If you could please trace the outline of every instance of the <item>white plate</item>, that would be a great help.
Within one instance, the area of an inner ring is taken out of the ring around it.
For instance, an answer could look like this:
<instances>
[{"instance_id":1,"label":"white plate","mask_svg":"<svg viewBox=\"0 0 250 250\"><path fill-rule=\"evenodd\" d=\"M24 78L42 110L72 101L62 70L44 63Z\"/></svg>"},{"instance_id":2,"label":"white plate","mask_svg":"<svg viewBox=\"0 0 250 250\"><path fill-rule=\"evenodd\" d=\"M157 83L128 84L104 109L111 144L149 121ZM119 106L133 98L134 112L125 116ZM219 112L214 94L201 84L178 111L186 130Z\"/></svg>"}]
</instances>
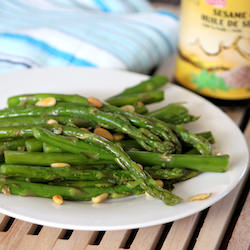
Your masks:
<instances>
[{"instance_id":1,"label":"white plate","mask_svg":"<svg viewBox=\"0 0 250 250\"><path fill-rule=\"evenodd\" d=\"M80 230L111 230L126 229L149 226L173 221L198 212L210 206L222 198L232 190L241 179L246 172L248 160L248 150L246 142L241 132L235 124L218 108L202 98L180 87L170 84L166 88L166 94L165 101L159 104L152 105L152 108L160 107L170 102L185 101L192 114L202 116L198 121L188 126L192 131L197 132L201 131L212 130L216 140L216 148L222 153L230 154L230 164L227 173L204 173L192 179L177 185L173 192L183 198L184 202L173 207L166 206L159 200L145 197L144 195L112 200L94 206L89 202L66 202L61 206L57 206L49 199L0 195L0 212L16 218L34 223L55 227ZM2 75L0 79L1 85L0 108L5 107L7 98L12 95L27 93L43 92L76 93L86 96L95 96L103 99L117 93L126 87L131 86L148 77L138 74L119 71L93 69L87 68L52 68L50 69L37 69ZM212 197L204 201L188 202L188 197L203 192L213 192Z\"/></svg>"}]
</instances>

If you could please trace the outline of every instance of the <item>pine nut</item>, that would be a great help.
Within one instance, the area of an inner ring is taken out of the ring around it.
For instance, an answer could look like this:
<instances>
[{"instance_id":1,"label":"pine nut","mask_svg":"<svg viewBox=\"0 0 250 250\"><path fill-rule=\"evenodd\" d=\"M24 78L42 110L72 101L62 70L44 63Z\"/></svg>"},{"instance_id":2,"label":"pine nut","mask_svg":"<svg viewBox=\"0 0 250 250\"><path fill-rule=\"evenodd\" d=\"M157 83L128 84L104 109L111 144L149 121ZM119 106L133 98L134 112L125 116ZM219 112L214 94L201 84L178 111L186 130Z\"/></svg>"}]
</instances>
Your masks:
<instances>
[{"instance_id":1,"label":"pine nut","mask_svg":"<svg viewBox=\"0 0 250 250\"><path fill-rule=\"evenodd\" d=\"M215 156L216 154L218 156L223 154L218 150L215 149L214 152Z\"/></svg>"},{"instance_id":2,"label":"pine nut","mask_svg":"<svg viewBox=\"0 0 250 250\"><path fill-rule=\"evenodd\" d=\"M26 147L24 146L20 146L16 149L19 151L23 151L21 152L25 151Z\"/></svg>"},{"instance_id":3,"label":"pine nut","mask_svg":"<svg viewBox=\"0 0 250 250\"><path fill-rule=\"evenodd\" d=\"M141 164L137 163L138 167L143 170L143 166Z\"/></svg>"},{"instance_id":4,"label":"pine nut","mask_svg":"<svg viewBox=\"0 0 250 250\"><path fill-rule=\"evenodd\" d=\"M120 141L124 138L124 134L116 133L114 133L113 136L113 140L116 141Z\"/></svg>"},{"instance_id":5,"label":"pine nut","mask_svg":"<svg viewBox=\"0 0 250 250\"><path fill-rule=\"evenodd\" d=\"M62 134L63 130L62 127L58 127L52 131L54 132L54 133L58 135Z\"/></svg>"},{"instance_id":6,"label":"pine nut","mask_svg":"<svg viewBox=\"0 0 250 250\"><path fill-rule=\"evenodd\" d=\"M94 131L94 133L111 141L113 141L113 135L107 130L103 128L95 128Z\"/></svg>"},{"instance_id":7,"label":"pine nut","mask_svg":"<svg viewBox=\"0 0 250 250\"><path fill-rule=\"evenodd\" d=\"M57 121L53 119L49 119L47 122L47 124L52 125L57 125L59 123Z\"/></svg>"},{"instance_id":8,"label":"pine nut","mask_svg":"<svg viewBox=\"0 0 250 250\"><path fill-rule=\"evenodd\" d=\"M202 194L198 194L190 197L188 200L191 201L204 200L208 198L213 194L211 193L200 193Z\"/></svg>"},{"instance_id":9,"label":"pine nut","mask_svg":"<svg viewBox=\"0 0 250 250\"><path fill-rule=\"evenodd\" d=\"M21 134L21 133L20 129L15 129L13 132L15 136L20 136Z\"/></svg>"},{"instance_id":10,"label":"pine nut","mask_svg":"<svg viewBox=\"0 0 250 250\"><path fill-rule=\"evenodd\" d=\"M139 108L143 107L144 105L144 103L140 101L138 101L136 106Z\"/></svg>"},{"instance_id":11,"label":"pine nut","mask_svg":"<svg viewBox=\"0 0 250 250\"><path fill-rule=\"evenodd\" d=\"M93 106L97 108L101 108L103 106L102 102L98 99L94 97L90 97L87 99L89 103L93 105Z\"/></svg>"},{"instance_id":12,"label":"pine nut","mask_svg":"<svg viewBox=\"0 0 250 250\"><path fill-rule=\"evenodd\" d=\"M172 156L168 156L164 154L163 153L160 157L168 162L170 162L172 160Z\"/></svg>"},{"instance_id":13,"label":"pine nut","mask_svg":"<svg viewBox=\"0 0 250 250\"><path fill-rule=\"evenodd\" d=\"M93 204L97 204L102 202L108 198L108 193L104 193L100 195L95 197L92 197L92 202Z\"/></svg>"},{"instance_id":14,"label":"pine nut","mask_svg":"<svg viewBox=\"0 0 250 250\"><path fill-rule=\"evenodd\" d=\"M2 193L6 195L10 195L10 190L8 186L3 186L1 192L2 190Z\"/></svg>"},{"instance_id":15,"label":"pine nut","mask_svg":"<svg viewBox=\"0 0 250 250\"><path fill-rule=\"evenodd\" d=\"M145 192L146 197L148 198L152 198L152 196L147 192Z\"/></svg>"},{"instance_id":16,"label":"pine nut","mask_svg":"<svg viewBox=\"0 0 250 250\"><path fill-rule=\"evenodd\" d=\"M135 112L135 110L134 106L130 105L125 105L120 108L126 111L133 112Z\"/></svg>"},{"instance_id":17,"label":"pine nut","mask_svg":"<svg viewBox=\"0 0 250 250\"><path fill-rule=\"evenodd\" d=\"M49 165L53 168L57 168L70 167L70 164L66 163L52 163Z\"/></svg>"},{"instance_id":18,"label":"pine nut","mask_svg":"<svg viewBox=\"0 0 250 250\"><path fill-rule=\"evenodd\" d=\"M159 179L160 180L155 180L155 182L159 185L157 186L163 187L164 185L163 181Z\"/></svg>"},{"instance_id":19,"label":"pine nut","mask_svg":"<svg viewBox=\"0 0 250 250\"><path fill-rule=\"evenodd\" d=\"M48 107L55 106L56 104L56 99L53 97L50 97L42 99L35 104L36 106L43 107Z\"/></svg>"},{"instance_id":20,"label":"pine nut","mask_svg":"<svg viewBox=\"0 0 250 250\"><path fill-rule=\"evenodd\" d=\"M60 195L54 195L52 199L53 199L54 203L58 204L59 205L63 204L63 197Z\"/></svg>"}]
</instances>

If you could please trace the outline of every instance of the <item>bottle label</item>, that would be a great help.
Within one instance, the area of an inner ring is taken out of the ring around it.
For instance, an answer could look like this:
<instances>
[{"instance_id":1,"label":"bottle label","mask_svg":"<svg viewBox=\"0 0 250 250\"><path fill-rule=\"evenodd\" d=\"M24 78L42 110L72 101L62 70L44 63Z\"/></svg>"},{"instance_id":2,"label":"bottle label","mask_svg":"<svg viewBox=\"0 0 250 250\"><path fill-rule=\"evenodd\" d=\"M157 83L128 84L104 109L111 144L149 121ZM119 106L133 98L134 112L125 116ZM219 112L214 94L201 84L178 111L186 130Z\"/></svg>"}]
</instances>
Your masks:
<instances>
[{"instance_id":1,"label":"bottle label","mask_svg":"<svg viewBox=\"0 0 250 250\"><path fill-rule=\"evenodd\" d=\"M179 42L179 48L175 76L178 82L189 88L207 96L227 100L238 100L250 98L250 0L183 0L182 4L181 19L181 26Z\"/></svg>"}]
</instances>

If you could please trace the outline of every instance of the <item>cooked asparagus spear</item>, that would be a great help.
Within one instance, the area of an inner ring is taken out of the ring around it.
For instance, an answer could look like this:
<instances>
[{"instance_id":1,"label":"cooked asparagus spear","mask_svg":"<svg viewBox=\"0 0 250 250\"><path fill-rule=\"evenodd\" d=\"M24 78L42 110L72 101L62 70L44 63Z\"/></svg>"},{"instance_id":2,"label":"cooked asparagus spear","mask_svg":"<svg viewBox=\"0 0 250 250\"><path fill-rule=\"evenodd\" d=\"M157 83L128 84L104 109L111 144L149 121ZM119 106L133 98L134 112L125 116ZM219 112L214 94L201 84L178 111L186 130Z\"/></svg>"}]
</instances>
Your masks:
<instances>
[{"instance_id":1,"label":"cooked asparagus spear","mask_svg":"<svg viewBox=\"0 0 250 250\"><path fill-rule=\"evenodd\" d=\"M66 200L80 200L84 201L91 200L92 197L95 197L104 193L108 193L110 197L115 198L122 197L118 194L124 195L133 194L141 194L144 192L141 188L137 183L133 182L129 182L123 185L112 186L108 187L84 187L80 189L78 188L52 185L36 183L27 182L13 179L4 178L0 178L0 193L7 189L9 190L10 194L24 196L34 196L46 198L51 198L56 195L60 195Z\"/></svg>"},{"instance_id":2,"label":"cooked asparagus spear","mask_svg":"<svg viewBox=\"0 0 250 250\"><path fill-rule=\"evenodd\" d=\"M88 101L80 96L79 95L59 94L46 93L42 93L40 94L29 94L25 95L13 96L8 98L8 107L24 106L25 105L30 104L34 104L41 100L45 98L52 97L54 97L57 101L62 102L69 102L83 104L87 105L88 103Z\"/></svg>"},{"instance_id":3,"label":"cooked asparagus spear","mask_svg":"<svg viewBox=\"0 0 250 250\"><path fill-rule=\"evenodd\" d=\"M162 101L164 98L164 92L162 91L151 91L153 92L141 93L132 94L120 96L115 96L108 99L107 102L110 104L118 107L131 104L136 104L137 102L141 102L145 104L150 104Z\"/></svg>"},{"instance_id":4,"label":"cooked asparagus spear","mask_svg":"<svg viewBox=\"0 0 250 250\"><path fill-rule=\"evenodd\" d=\"M27 137L32 137L33 135L32 131L32 127L19 126L17 127L3 127L5 128L0 127L0 138L10 138Z\"/></svg>"},{"instance_id":5,"label":"cooked asparagus spear","mask_svg":"<svg viewBox=\"0 0 250 250\"><path fill-rule=\"evenodd\" d=\"M172 168L186 168L203 172L226 172L229 161L229 155L211 156L213 155L181 154L175 154L167 155L149 152L137 151L129 151L128 153L131 158L135 161L140 163L144 165L158 165L163 167Z\"/></svg>"},{"instance_id":6,"label":"cooked asparagus spear","mask_svg":"<svg viewBox=\"0 0 250 250\"><path fill-rule=\"evenodd\" d=\"M229 159L229 155L213 156L202 155L192 154L175 154L167 155L149 152L137 151L127 151L128 155L135 161L146 166L155 165L159 165L165 168L185 168L195 170L202 172L222 172L226 171L228 165ZM52 163L57 162L63 162L67 163L71 165L87 165L110 164L114 164L114 159L101 160L102 154L99 159L89 158L81 154L63 153L52 153L30 152L6 151L4 153L6 163L11 164L38 165L48 166Z\"/></svg>"},{"instance_id":7,"label":"cooked asparagus spear","mask_svg":"<svg viewBox=\"0 0 250 250\"><path fill-rule=\"evenodd\" d=\"M39 142L42 144L43 152L46 153L60 153L65 151L61 149L61 148L53 146L53 145L43 142L43 144L40 140Z\"/></svg>"},{"instance_id":8,"label":"cooked asparagus spear","mask_svg":"<svg viewBox=\"0 0 250 250\"><path fill-rule=\"evenodd\" d=\"M147 80L143 81L136 85L132 87L127 88L119 94L115 96L124 96L132 94L136 94L140 93L149 92L153 91L162 87L168 82L168 78L165 76L159 75L151 77Z\"/></svg>"},{"instance_id":9,"label":"cooked asparagus spear","mask_svg":"<svg viewBox=\"0 0 250 250\"><path fill-rule=\"evenodd\" d=\"M42 143L34 138L30 138L30 139L25 140L25 146L28 152L39 152L43 151L43 147Z\"/></svg>"},{"instance_id":10,"label":"cooked asparagus spear","mask_svg":"<svg viewBox=\"0 0 250 250\"><path fill-rule=\"evenodd\" d=\"M92 169L86 169L82 170L77 168L71 167L54 168L50 167L38 166L23 165L7 164L2 164L0 167L0 174L11 177L20 177L32 179L37 179L45 181L61 180L90 181L101 180L105 180L106 182L118 184L133 180L129 172L125 170L104 168L100 170ZM182 177L191 171L184 169L163 169L159 167L146 167L145 170L155 179L164 179L168 180L177 179Z\"/></svg>"},{"instance_id":11,"label":"cooked asparagus spear","mask_svg":"<svg viewBox=\"0 0 250 250\"><path fill-rule=\"evenodd\" d=\"M196 149L201 153L199 154L207 155L211 155L212 153L212 149L211 145L207 139L199 135L192 133L187 130L181 125L175 125L169 124L170 127L178 136L182 140L186 143L190 144Z\"/></svg>"},{"instance_id":12,"label":"cooked asparagus spear","mask_svg":"<svg viewBox=\"0 0 250 250\"><path fill-rule=\"evenodd\" d=\"M18 150L22 149L21 150L25 149L25 140L27 139L23 138L19 138L14 140L0 141L0 162L4 160L4 155L3 155L5 150Z\"/></svg>"},{"instance_id":13,"label":"cooked asparagus spear","mask_svg":"<svg viewBox=\"0 0 250 250\"><path fill-rule=\"evenodd\" d=\"M5 118L1 119L0 123L1 125L0 127L10 127L27 126L44 125L58 122L59 123L64 125L73 126L77 125L78 126L86 127L90 124L82 120L75 118L64 116L36 116L34 117L19 117Z\"/></svg>"},{"instance_id":14,"label":"cooked asparagus spear","mask_svg":"<svg viewBox=\"0 0 250 250\"><path fill-rule=\"evenodd\" d=\"M10 151L4 151L4 154L5 162L11 164L35 165L50 166L50 164L60 162L67 163L71 165L87 165L85 166L91 165L106 164L115 163L111 160L106 160L98 159L98 160L84 156L83 154L63 153L52 153L32 152Z\"/></svg>"},{"instance_id":15,"label":"cooked asparagus spear","mask_svg":"<svg viewBox=\"0 0 250 250\"><path fill-rule=\"evenodd\" d=\"M94 169L89 170L87 169L83 170L75 169L72 167L67 167L57 168L37 166L20 165L6 164L2 164L0 167L0 174L5 175L11 177L21 177L33 179L37 179L46 181L61 180L88 180L92 181L97 180L111 180L108 182L118 183L122 183L129 180L133 180L128 172L120 169L116 170L92 170ZM180 176L175 175L179 178Z\"/></svg>"},{"instance_id":16,"label":"cooked asparagus spear","mask_svg":"<svg viewBox=\"0 0 250 250\"><path fill-rule=\"evenodd\" d=\"M19 139L10 140L0 141L0 155L6 150L18 150L19 147L25 147L25 142L27 138L17 138Z\"/></svg>"},{"instance_id":17,"label":"cooked asparagus spear","mask_svg":"<svg viewBox=\"0 0 250 250\"><path fill-rule=\"evenodd\" d=\"M92 187L105 187L114 186L115 184L111 182L108 181L110 180L101 180L87 181L89 180L81 181L63 181L59 180L61 181L56 181L50 182L47 184L51 185L71 187L79 188Z\"/></svg>"},{"instance_id":18,"label":"cooked asparagus spear","mask_svg":"<svg viewBox=\"0 0 250 250\"><path fill-rule=\"evenodd\" d=\"M157 110L150 112L148 115L152 116L161 120L167 123L177 124L186 123L194 121L196 121L199 117L194 116L189 114L189 113L188 109L179 103L171 103Z\"/></svg>"}]
</instances>

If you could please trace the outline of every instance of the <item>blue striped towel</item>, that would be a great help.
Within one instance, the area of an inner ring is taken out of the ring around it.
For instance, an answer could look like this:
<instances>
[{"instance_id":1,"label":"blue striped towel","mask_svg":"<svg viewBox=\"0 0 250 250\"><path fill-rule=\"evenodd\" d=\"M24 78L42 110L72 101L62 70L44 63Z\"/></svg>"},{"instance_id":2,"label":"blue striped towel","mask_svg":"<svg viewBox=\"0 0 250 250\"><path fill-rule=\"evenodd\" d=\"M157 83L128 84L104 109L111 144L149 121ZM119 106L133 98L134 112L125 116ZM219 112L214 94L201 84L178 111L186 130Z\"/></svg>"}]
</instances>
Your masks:
<instances>
[{"instance_id":1,"label":"blue striped towel","mask_svg":"<svg viewBox=\"0 0 250 250\"><path fill-rule=\"evenodd\" d=\"M7 0L0 3L0 73L10 71L34 67L46 67L70 65L121 69L145 73L157 66L163 59L170 55L176 50L178 27L178 18L170 12L164 11L157 11L145 0Z\"/></svg>"}]
</instances>

